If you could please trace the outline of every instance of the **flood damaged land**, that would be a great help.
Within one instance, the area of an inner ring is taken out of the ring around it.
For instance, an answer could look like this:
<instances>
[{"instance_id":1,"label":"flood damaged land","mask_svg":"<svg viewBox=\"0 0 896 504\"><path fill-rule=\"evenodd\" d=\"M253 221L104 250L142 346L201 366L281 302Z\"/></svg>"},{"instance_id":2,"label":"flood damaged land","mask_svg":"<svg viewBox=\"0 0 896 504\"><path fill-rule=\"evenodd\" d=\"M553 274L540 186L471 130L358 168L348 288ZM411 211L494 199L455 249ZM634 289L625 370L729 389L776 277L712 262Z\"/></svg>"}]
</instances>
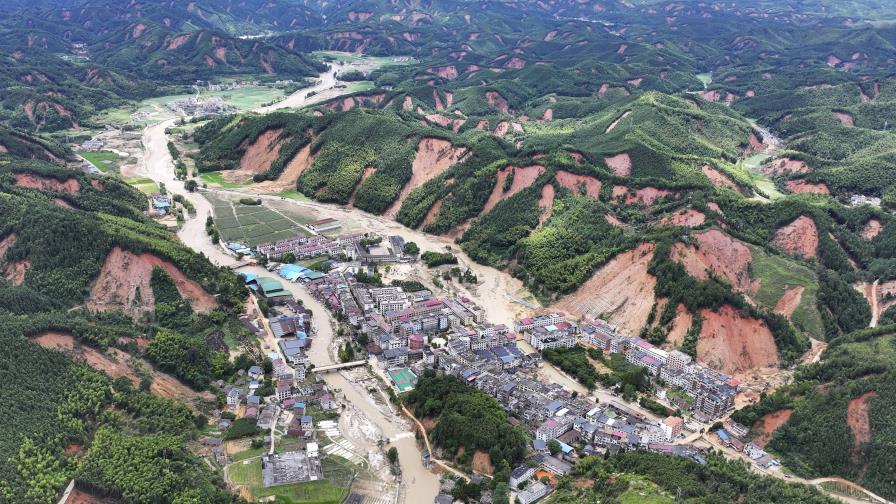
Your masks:
<instances>
[{"instance_id":1,"label":"flood damaged land","mask_svg":"<svg viewBox=\"0 0 896 504\"><path fill-rule=\"evenodd\" d=\"M74 0L70 7L14 4L0 18L9 77L0 86L0 318L1 368L9 370L0 394L11 427L0 433L0 501L69 502L267 499L300 502L534 502L750 500L785 504L896 498L892 458L894 403L892 344L896 312L894 136L888 116L896 100L889 68L892 9L858 0L845 6L704 4L690 1L647 6L615 2L499 2L474 13L474 3L355 1L223 5L223 0L149 7Z\"/></svg>"}]
</instances>

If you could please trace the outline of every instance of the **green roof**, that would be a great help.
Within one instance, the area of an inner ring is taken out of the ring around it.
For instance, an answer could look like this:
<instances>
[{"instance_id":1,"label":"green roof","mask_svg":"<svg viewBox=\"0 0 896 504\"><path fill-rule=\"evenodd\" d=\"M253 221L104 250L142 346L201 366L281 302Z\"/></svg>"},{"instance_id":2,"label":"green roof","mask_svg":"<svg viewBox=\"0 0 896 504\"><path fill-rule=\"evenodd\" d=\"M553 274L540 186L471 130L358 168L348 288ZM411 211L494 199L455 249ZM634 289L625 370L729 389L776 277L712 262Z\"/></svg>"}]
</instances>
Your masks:
<instances>
[{"instance_id":1,"label":"green roof","mask_svg":"<svg viewBox=\"0 0 896 504\"><path fill-rule=\"evenodd\" d=\"M257 279L258 286L266 297L273 297L285 295L289 295L290 293L284 290L283 285L276 279L268 277L262 277Z\"/></svg>"}]
</instances>

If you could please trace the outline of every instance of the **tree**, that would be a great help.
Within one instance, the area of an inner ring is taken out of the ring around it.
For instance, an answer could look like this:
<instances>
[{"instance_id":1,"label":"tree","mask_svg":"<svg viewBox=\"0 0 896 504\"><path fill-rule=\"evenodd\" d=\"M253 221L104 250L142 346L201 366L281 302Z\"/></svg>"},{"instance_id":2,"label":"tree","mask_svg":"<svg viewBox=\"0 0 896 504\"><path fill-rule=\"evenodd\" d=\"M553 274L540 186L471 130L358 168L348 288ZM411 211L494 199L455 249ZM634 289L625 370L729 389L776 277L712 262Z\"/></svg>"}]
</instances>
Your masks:
<instances>
[{"instance_id":1,"label":"tree","mask_svg":"<svg viewBox=\"0 0 896 504\"><path fill-rule=\"evenodd\" d=\"M396 448L394 447L390 447L386 454L388 460L391 465L396 465L398 461L398 452Z\"/></svg>"},{"instance_id":2,"label":"tree","mask_svg":"<svg viewBox=\"0 0 896 504\"><path fill-rule=\"evenodd\" d=\"M508 484L502 481L495 485L495 487L493 491L492 498L494 504L508 504L510 496Z\"/></svg>"},{"instance_id":3,"label":"tree","mask_svg":"<svg viewBox=\"0 0 896 504\"><path fill-rule=\"evenodd\" d=\"M403 249L404 254L411 256L416 256L419 254L420 250L418 246L415 242L406 242Z\"/></svg>"},{"instance_id":4,"label":"tree","mask_svg":"<svg viewBox=\"0 0 896 504\"><path fill-rule=\"evenodd\" d=\"M191 192L195 192L198 187L198 183L193 179L188 179L190 180L185 181L184 186L187 191Z\"/></svg>"},{"instance_id":5,"label":"tree","mask_svg":"<svg viewBox=\"0 0 896 504\"><path fill-rule=\"evenodd\" d=\"M467 502L471 500L478 501L481 496L481 488L479 484L473 483L469 483L463 479L459 479L452 492L452 495L455 499Z\"/></svg>"},{"instance_id":6,"label":"tree","mask_svg":"<svg viewBox=\"0 0 896 504\"><path fill-rule=\"evenodd\" d=\"M556 439L552 439L548 441L547 446L549 451L551 455L555 455L560 452L562 448L561 447L560 443Z\"/></svg>"}]
</instances>

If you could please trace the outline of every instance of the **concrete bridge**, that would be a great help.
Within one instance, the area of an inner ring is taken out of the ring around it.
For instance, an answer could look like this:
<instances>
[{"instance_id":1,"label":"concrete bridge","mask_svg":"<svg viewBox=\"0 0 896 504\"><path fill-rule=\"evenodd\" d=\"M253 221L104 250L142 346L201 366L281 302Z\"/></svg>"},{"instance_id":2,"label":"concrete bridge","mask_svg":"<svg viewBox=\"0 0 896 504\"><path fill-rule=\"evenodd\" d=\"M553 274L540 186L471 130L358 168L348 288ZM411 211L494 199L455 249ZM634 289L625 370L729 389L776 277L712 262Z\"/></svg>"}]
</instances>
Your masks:
<instances>
[{"instance_id":1,"label":"concrete bridge","mask_svg":"<svg viewBox=\"0 0 896 504\"><path fill-rule=\"evenodd\" d=\"M316 373L322 373L344 369L359 367L367 364L368 360L357 360L359 361L354 361L317 367L314 367L312 371Z\"/></svg>"}]
</instances>

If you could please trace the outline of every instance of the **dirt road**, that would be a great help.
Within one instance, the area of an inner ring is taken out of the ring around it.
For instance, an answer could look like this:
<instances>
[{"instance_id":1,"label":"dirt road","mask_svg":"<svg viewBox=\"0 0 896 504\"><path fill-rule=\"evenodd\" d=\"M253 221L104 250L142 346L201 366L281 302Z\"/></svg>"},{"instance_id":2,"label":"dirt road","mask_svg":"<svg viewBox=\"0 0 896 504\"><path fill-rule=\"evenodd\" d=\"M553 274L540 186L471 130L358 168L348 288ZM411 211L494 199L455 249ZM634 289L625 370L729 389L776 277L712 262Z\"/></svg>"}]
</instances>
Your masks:
<instances>
[{"instance_id":1,"label":"dirt road","mask_svg":"<svg viewBox=\"0 0 896 504\"><path fill-rule=\"evenodd\" d=\"M869 327L876 327L878 323L880 315L880 308L878 286L879 288L879 280L875 280L871 286L871 300L872 316L871 321Z\"/></svg>"}]
</instances>

